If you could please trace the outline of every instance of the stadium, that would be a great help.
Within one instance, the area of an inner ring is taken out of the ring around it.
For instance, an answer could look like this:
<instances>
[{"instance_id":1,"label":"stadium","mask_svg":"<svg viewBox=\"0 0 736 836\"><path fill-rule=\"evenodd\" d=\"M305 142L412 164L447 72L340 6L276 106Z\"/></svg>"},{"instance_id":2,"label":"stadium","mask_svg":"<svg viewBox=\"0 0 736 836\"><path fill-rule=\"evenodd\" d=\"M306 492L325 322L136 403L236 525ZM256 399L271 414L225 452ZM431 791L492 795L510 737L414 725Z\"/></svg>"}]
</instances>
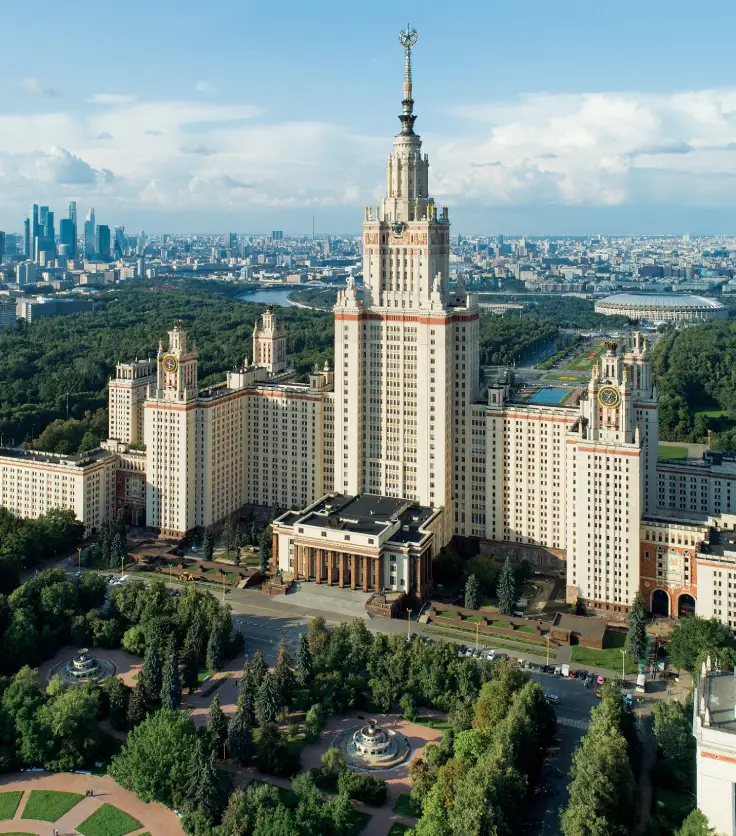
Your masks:
<instances>
[{"instance_id":1,"label":"stadium","mask_svg":"<svg viewBox=\"0 0 736 836\"><path fill-rule=\"evenodd\" d=\"M595 312L605 315L618 315L637 320L649 320L657 322L682 321L697 321L728 317L728 309L717 300L695 295L670 293L658 294L648 294L622 293L605 297L595 303Z\"/></svg>"}]
</instances>

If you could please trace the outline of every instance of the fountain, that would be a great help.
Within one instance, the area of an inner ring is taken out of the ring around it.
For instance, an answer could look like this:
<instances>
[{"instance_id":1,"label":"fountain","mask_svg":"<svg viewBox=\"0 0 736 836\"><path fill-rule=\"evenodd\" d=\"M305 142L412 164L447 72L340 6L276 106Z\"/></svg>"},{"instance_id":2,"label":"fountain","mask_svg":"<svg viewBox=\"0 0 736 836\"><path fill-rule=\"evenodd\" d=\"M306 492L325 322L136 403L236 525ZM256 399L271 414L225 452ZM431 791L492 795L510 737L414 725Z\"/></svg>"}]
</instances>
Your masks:
<instances>
[{"instance_id":1,"label":"fountain","mask_svg":"<svg viewBox=\"0 0 736 836\"><path fill-rule=\"evenodd\" d=\"M346 765L359 770L382 770L391 769L405 762L411 754L411 746L408 739L402 734L393 730L380 727L375 720L369 720L368 724L350 728L339 733L335 738L332 745L340 750Z\"/></svg>"},{"instance_id":2,"label":"fountain","mask_svg":"<svg viewBox=\"0 0 736 836\"><path fill-rule=\"evenodd\" d=\"M116 672L116 667L112 662L104 658L91 656L87 648L81 648L71 661L58 663L49 673L49 680L58 674L69 684L82 684L92 682L101 682Z\"/></svg>"}]
</instances>

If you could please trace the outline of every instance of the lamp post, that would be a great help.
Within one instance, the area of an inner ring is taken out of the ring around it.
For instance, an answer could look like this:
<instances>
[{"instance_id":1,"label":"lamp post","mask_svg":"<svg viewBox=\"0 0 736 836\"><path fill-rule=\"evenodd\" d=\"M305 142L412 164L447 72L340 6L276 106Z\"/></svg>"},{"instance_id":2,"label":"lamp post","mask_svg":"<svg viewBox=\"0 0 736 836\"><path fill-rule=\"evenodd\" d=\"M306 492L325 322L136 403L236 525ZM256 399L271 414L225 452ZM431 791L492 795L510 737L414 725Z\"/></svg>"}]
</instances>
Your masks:
<instances>
[{"instance_id":1,"label":"lamp post","mask_svg":"<svg viewBox=\"0 0 736 836\"><path fill-rule=\"evenodd\" d=\"M479 649L479 626L480 622L476 622L476 653Z\"/></svg>"},{"instance_id":2,"label":"lamp post","mask_svg":"<svg viewBox=\"0 0 736 836\"><path fill-rule=\"evenodd\" d=\"M78 555L78 570L81 571L81 547L77 547Z\"/></svg>"},{"instance_id":3,"label":"lamp post","mask_svg":"<svg viewBox=\"0 0 736 836\"><path fill-rule=\"evenodd\" d=\"M546 650L546 665L548 668L549 664L550 642L549 632L546 636L546 641L547 645Z\"/></svg>"},{"instance_id":4,"label":"lamp post","mask_svg":"<svg viewBox=\"0 0 736 836\"><path fill-rule=\"evenodd\" d=\"M407 641L411 640L410 639L410 619L412 611L413 610L409 609L407 611Z\"/></svg>"},{"instance_id":5,"label":"lamp post","mask_svg":"<svg viewBox=\"0 0 736 836\"><path fill-rule=\"evenodd\" d=\"M622 682L625 682L625 653L626 653L625 649L621 649L620 652L622 656Z\"/></svg>"}]
</instances>

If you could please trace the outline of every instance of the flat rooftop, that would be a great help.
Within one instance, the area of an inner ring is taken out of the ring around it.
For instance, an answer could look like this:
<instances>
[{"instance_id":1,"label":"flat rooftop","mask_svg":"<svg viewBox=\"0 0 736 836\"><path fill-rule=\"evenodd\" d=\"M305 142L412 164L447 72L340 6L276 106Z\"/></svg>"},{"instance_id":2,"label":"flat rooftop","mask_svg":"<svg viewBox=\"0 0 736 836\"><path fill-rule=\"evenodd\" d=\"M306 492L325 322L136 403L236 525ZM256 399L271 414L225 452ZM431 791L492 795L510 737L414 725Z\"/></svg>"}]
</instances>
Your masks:
<instances>
[{"instance_id":1,"label":"flat rooftop","mask_svg":"<svg viewBox=\"0 0 736 836\"><path fill-rule=\"evenodd\" d=\"M82 468L103 460L113 455L110 451L100 448L88 452L80 455L66 455L30 450L19 448L0 447L0 457L16 459L20 462L34 462L50 464L58 464Z\"/></svg>"},{"instance_id":2,"label":"flat rooftop","mask_svg":"<svg viewBox=\"0 0 736 836\"><path fill-rule=\"evenodd\" d=\"M700 679L701 694L710 713L710 728L716 728L721 731L736 734L736 714L735 710L736 700L736 678L732 672L726 673L712 673Z\"/></svg>"},{"instance_id":3,"label":"flat rooftop","mask_svg":"<svg viewBox=\"0 0 736 836\"><path fill-rule=\"evenodd\" d=\"M579 386L570 387L566 386L544 386L540 388L532 386L525 386L522 390L512 396L509 401L515 405L539 406L549 408L577 408L583 389Z\"/></svg>"}]
</instances>

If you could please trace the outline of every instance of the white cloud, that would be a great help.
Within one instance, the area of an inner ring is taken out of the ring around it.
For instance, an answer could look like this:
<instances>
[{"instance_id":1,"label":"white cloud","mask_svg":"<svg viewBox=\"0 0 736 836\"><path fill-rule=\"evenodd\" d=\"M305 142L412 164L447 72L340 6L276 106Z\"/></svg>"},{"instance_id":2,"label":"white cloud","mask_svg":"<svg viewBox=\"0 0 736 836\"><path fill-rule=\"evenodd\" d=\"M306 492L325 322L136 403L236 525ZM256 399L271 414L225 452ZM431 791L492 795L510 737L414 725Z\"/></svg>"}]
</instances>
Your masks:
<instances>
[{"instance_id":1,"label":"white cloud","mask_svg":"<svg viewBox=\"0 0 736 836\"><path fill-rule=\"evenodd\" d=\"M117 105L126 104L135 101L136 97L131 94L96 93L87 100L91 103L107 105Z\"/></svg>"},{"instance_id":2,"label":"white cloud","mask_svg":"<svg viewBox=\"0 0 736 836\"><path fill-rule=\"evenodd\" d=\"M358 135L344 125L313 121L279 123L250 105L221 105L204 101L123 101L119 99L81 115L62 112L0 115L0 186L7 212L19 213L36 198L50 203L66 199L68 183L91 200L133 208L144 203L172 212L213 207L299 207L315 205L355 207L376 201L383 191L383 161L391 146L391 135ZM654 203L716 207L736 205L736 88L665 94L614 93L569 95L538 94L453 112L442 135L424 135L424 148L431 157L431 194L452 205L491 206L538 204L599 207Z\"/></svg>"},{"instance_id":3,"label":"white cloud","mask_svg":"<svg viewBox=\"0 0 736 836\"><path fill-rule=\"evenodd\" d=\"M30 95L51 98L56 97L60 94L56 90L44 84L38 78L31 76L27 76L19 79L10 85L13 90Z\"/></svg>"},{"instance_id":4,"label":"white cloud","mask_svg":"<svg viewBox=\"0 0 736 836\"><path fill-rule=\"evenodd\" d=\"M195 90L200 93L207 95L213 95L217 92L215 87L210 83L204 80L198 80L195 85Z\"/></svg>"}]
</instances>

